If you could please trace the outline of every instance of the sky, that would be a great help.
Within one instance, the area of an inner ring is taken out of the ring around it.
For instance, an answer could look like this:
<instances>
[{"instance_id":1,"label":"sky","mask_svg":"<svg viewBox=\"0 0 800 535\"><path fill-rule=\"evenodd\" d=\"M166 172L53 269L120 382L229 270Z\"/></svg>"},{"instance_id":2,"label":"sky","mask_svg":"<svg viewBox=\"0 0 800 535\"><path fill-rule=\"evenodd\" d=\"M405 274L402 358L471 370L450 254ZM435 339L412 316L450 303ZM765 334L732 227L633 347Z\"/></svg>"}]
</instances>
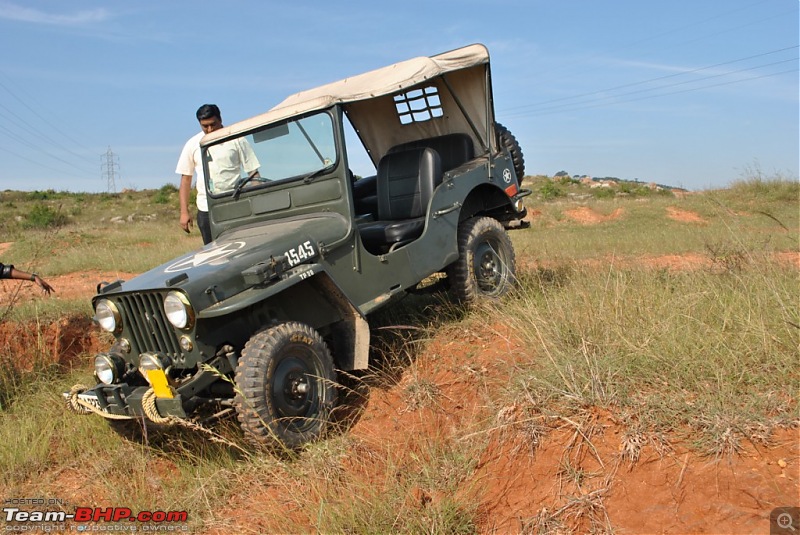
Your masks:
<instances>
[{"instance_id":1,"label":"sky","mask_svg":"<svg viewBox=\"0 0 800 535\"><path fill-rule=\"evenodd\" d=\"M524 154L527 174L610 176L700 190L720 187L751 176L799 178L798 0L672 0L666 3L637 0L455 0L387 2L363 1L262 1L140 0L135 2L0 0L0 189L107 192L112 168L115 189L150 189L180 182L174 171L183 143L200 129L193 113L203 103L219 104L226 125L263 113L291 94L417 56L428 56L473 43L485 43L490 53L496 118L516 136ZM356 174L373 174L375 169L355 168Z\"/></svg>"}]
</instances>

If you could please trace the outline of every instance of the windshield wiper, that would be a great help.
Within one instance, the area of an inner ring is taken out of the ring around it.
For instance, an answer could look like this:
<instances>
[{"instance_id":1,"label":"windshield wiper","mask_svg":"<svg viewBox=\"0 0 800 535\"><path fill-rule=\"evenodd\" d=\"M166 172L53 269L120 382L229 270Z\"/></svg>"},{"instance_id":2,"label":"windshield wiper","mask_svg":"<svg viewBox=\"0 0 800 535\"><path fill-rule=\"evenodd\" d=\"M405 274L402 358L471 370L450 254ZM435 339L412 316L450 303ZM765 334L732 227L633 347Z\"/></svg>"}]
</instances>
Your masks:
<instances>
[{"instance_id":1,"label":"windshield wiper","mask_svg":"<svg viewBox=\"0 0 800 535\"><path fill-rule=\"evenodd\" d=\"M311 183L314 179L328 171L332 170L335 165L332 164L316 170L303 176L303 183L307 184Z\"/></svg>"},{"instance_id":2,"label":"windshield wiper","mask_svg":"<svg viewBox=\"0 0 800 535\"><path fill-rule=\"evenodd\" d=\"M259 179L257 180L264 181L257 172L253 174L246 177L243 177L238 180L232 193L232 197L236 200L241 192L244 186L254 179Z\"/></svg>"}]
</instances>

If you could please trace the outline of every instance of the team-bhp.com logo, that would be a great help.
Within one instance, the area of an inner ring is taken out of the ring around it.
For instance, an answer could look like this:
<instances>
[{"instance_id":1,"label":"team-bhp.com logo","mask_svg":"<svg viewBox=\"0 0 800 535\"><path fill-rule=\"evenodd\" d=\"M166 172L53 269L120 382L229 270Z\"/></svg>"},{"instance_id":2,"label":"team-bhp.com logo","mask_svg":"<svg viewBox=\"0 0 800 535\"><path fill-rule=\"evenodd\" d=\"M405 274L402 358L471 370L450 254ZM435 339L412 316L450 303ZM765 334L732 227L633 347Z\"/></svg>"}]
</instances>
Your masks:
<instances>
[{"instance_id":1,"label":"team-bhp.com logo","mask_svg":"<svg viewBox=\"0 0 800 535\"><path fill-rule=\"evenodd\" d=\"M164 529L169 524L186 522L188 518L187 511L142 511L135 514L130 508L120 507L101 508L97 507L77 507L74 513L67 513L63 511L50 511L38 510L26 511L16 507L3 507L3 517L6 522L5 531L20 532L34 532L67 531L66 521L71 521L77 523L115 523L114 529L109 525L69 525L69 531L87 532L102 531L127 531L131 532L142 531L188 531L188 525L176 526L169 526L176 529ZM99 527L106 529L95 529Z\"/></svg>"}]
</instances>

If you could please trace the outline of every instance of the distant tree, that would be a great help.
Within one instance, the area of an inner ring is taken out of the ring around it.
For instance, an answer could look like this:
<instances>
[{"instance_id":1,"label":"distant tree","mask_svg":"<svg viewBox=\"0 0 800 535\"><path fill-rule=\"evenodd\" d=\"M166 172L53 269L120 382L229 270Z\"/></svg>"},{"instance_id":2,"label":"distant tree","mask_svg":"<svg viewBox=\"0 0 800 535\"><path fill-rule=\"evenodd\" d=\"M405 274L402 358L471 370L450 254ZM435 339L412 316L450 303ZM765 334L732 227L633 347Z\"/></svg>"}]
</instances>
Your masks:
<instances>
[{"instance_id":1,"label":"distant tree","mask_svg":"<svg viewBox=\"0 0 800 535\"><path fill-rule=\"evenodd\" d=\"M569 173L563 170L555 174L554 177L558 178L565 177L565 176L568 177L570 176Z\"/></svg>"}]
</instances>

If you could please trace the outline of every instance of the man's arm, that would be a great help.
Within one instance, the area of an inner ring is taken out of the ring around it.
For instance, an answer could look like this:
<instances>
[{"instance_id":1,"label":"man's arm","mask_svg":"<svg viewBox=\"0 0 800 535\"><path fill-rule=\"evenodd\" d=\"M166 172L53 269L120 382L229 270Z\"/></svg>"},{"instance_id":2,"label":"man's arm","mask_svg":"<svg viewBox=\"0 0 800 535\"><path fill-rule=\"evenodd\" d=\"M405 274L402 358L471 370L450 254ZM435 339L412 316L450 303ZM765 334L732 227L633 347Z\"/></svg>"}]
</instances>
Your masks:
<instances>
[{"instance_id":1,"label":"man's arm","mask_svg":"<svg viewBox=\"0 0 800 535\"><path fill-rule=\"evenodd\" d=\"M28 280L34 282L40 286L48 296L51 292L55 291L52 286L43 279L37 273L30 273L17 269L12 265L5 265L0 262L0 279L7 279Z\"/></svg>"},{"instance_id":2,"label":"man's arm","mask_svg":"<svg viewBox=\"0 0 800 535\"><path fill-rule=\"evenodd\" d=\"M259 167L260 167L260 163L253 150L253 149L246 139L242 138L237 140L237 146L238 146L240 162L245 171L250 178L260 178Z\"/></svg>"},{"instance_id":3,"label":"man's arm","mask_svg":"<svg viewBox=\"0 0 800 535\"><path fill-rule=\"evenodd\" d=\"M189 207L192 179L192 175L182 175L179 190L180 214L180 224L185 233L190 233L193 223L191 213Z\"/></svg>"}]
</instances>

